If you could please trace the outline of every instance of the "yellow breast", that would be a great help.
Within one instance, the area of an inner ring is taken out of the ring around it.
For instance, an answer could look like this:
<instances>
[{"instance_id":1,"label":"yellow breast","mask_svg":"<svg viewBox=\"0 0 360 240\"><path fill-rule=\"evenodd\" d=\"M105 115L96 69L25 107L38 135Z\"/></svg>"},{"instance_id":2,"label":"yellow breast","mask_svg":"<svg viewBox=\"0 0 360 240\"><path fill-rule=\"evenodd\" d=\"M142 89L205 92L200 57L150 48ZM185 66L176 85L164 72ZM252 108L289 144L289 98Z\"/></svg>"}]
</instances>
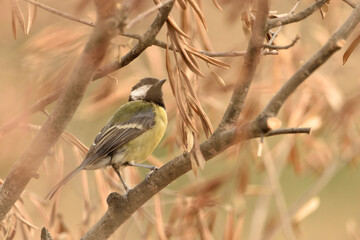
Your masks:
<instances>
[{"instance_id":1,"label":"yellow breast","mask_svg":"<svg viewBox=\"0 0 360 240\"><path fill-rule=\"evenodd\" d=\"M154 104L154 109L156 114L154 126L150 129L146 131L138 137L132 140L128 143L123 155L123 159L120 161L123 163L133 161L131 162L139 163L145 161L148 156L152 153L161 140L166 130L167 126L167 115L165 109L159 106Z\"/></svg>"}]
</instances>

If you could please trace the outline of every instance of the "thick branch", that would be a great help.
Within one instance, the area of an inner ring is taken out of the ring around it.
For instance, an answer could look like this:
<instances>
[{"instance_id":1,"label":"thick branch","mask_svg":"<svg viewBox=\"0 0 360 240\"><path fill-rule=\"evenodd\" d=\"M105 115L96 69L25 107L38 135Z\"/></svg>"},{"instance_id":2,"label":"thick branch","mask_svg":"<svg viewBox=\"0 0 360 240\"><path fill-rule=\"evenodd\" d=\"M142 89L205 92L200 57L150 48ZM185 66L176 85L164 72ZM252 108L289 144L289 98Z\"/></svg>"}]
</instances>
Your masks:
<instances>
[{"instance_id":1,"label":"thick branch","mask_svg":"<svg viewBox=\"0 0 360 240\"><path fill-rule=\"evenodd\" d=\"M259 62L264 38L266 34L266 24L268 16L268 4L267 0L258 1L258 9L251 38L248 47L240 73L238 81L234 89L230 103L218 128L216 131L220 131L230 126L234 126L244 106L244 103L252 81L257 66Z\"/></svg>"},{"instance_id":2,"label":"thick branch","mask_svg":"<svg viewBox=\"0 0 360 240\"><path fill-rule=\"evenodd\" d=\"M283 86L278 92L271 100L261 114L264 116L275 116L278 112L285 101L296 89L299 85L305 81L309 76L313 72L324 63L337 51L344 45L346 39L358 24L360 20L360 5L358 5L349 17L343 24L330 38L324 46L303 65Z\"/></svg>"},{"instance_id":3,"label":"thick branch","mask_svg":"<svg viewBox=\"0 0 360 240\"><path fill-rule=\"evenodd\" d=\"M104 56L112 38L117 32L118 27L121 22L115 15L116 6L114 1L103 1L97 0L95 5L101 5L101 9L98 10L98 21L96 26L66 86L53 111L38 133L33 139L28 147L13 167L10 172L0 190L0 220L3 220L5 216L19 197L27 184L34 175L51 148L56 142L71 119L79 104L87 87Z\"/></svg>"},{"instance_id":4,"label":"thick branch","mask_svg":"<svg viewBox=\"0 0 360 240\"><path fill-rule=\"evenodd\" d=\"M310 6L304 10L298 13L282 17L278 18L269 19L268 22L268 29L269 29L280 26L300 21L311 15L313 13L328 1L329 0L317 0Z\"/></svg>"}]
</instances>

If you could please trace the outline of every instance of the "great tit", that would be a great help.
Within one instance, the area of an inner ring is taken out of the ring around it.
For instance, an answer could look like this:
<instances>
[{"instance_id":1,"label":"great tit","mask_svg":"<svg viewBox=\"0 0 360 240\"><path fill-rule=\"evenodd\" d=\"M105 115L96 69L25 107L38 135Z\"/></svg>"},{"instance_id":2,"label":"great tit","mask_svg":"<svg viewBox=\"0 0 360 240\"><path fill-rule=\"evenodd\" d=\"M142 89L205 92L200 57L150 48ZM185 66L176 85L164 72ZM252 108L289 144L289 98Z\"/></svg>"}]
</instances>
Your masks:
<instances>
[{"instance_id":1,"label":"great tit","mask_svg":"<svg viewBox=\"0 0 360 240\"><path fill-rule=\"evenodd\" d=\"M119 177L127 193L129 188L123 179L119 171L120 167L129 165L132 166L146 167L152 170L156 169L156 167L137 163L145 161L147 157L151 154L162 138L167 127L167 116L163 99L162 86L166 80L160 80L153 78L143 78L132 89L130 94L128 103L122 105L97 136L81 164L60 181L49 193L46 197L51 199L60 187L66 183L81 170L93 170L108 166L112 167Z\"/></svg>"}]
</instances>

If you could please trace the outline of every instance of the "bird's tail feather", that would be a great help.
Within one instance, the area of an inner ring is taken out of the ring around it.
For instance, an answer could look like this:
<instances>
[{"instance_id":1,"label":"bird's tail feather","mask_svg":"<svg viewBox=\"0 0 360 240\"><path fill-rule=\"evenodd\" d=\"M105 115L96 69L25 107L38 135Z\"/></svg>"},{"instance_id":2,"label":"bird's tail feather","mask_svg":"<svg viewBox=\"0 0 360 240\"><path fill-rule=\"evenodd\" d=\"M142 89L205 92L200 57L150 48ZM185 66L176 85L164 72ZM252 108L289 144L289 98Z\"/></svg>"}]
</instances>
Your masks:
<instances>
[{"instance_id":1,"label":"bird's tail feather","mask_svg":"<svg viewBox=\"0 0 360 240\"><path fill-rule=\"evenodd\" d=\"M59 182L58 182L52 190L46 195L45 199L49 199L50 200L61 187L65 184L80 171L84 168L82 167L84 166L80 165L76 168L65 177Z\"/></svg>"}]
</instances>

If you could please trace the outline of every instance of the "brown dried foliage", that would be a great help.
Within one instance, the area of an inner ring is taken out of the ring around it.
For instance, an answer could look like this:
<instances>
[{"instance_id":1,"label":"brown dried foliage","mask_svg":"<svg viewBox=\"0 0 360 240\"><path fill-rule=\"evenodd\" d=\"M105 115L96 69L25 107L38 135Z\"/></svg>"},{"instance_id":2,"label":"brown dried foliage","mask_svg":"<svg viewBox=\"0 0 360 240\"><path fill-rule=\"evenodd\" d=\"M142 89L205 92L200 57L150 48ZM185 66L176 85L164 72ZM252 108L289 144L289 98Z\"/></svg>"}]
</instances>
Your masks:
<instances>
[{"instance_id":1,"label":"brown dried foliage","mask_svg":"<svg viewBox=\"0 0 360 240\"><path fill-rule=\"evenodd\" d=\"M165 92L166 105L170 121L167 135L161 147L166 147L165 159L183 150L190 152L193 173L180 181L175 194L171 186L142 207L130 220L128 225L121 228L118 235L124 237L134 235L143 239L240 239L248 236L257 239L250 229L256 229L263 239L271 239L276 231L285 225L283 221L284 215L291 220L289 236L301 233L301 223L322 205L317 195L348 162L357 169L360 154L359 131L359 101L358 86L336 80L335 62L326 70L317 72L288 99L277 118L270 121L274 129L280 126L312 126L312 136L272 138L266 141L260 158L256 156L258 143L243 143L239 146L231 148L211 165L205 167L205 159L200 150L202 139L210 137L214 131L212 123L220 121L219 112L223 112L232 89L240 73L238 67L242 60L226 58L220 60L205 53L214 53L215 45L208 33L210 26L206 11L213 7L223 11L229 23L225 27L230 27L240 21L245 36L250 36L255 18L254 1L213 0L213 6L208 7L206 1L178 0L172 14L167 21L167 31L163 42L166 49L149 49L148 59L141 59L140 67L150 74L158 74L160 66L166 66L171 91ZM55 239L76 239L89 229L107 208L106 197L113 191L121 192L118 178L111 169L95 172L94 178L87 178L85 171L81 177L81 200L72 196L70 203L81 209L82 216L73 222L63 215L62 196L75 195L64 192L56 196L54 202L44 202L41 197L33 192L25 192L0 226L0 238L13 239L18 235L31 240L40 228L33 224L25 202L29 202L38 213L38 217ZM27 72L27 87L33 90L30 99L38 99L64 86L90 30L72 25L59 24L46 27L30 37L23 46L22 69ZM291 45L283 54L263 58L258 75L250 90L245 108L237 122L237 126L242 126L255 118L267 101L309 56L302 48ZM125 102L131 85L144 75L125 69L120 73L114 73L91 87L79 115L78 121L97 120L107 114L105 109L114 109L121 102ZM60 142L50 152L40 171L52 176L56 168L54 182L42 186L47 189L63 175L65 159L76 159L74 166L81 161L91 140L88 135L79 137L74 133L76 126L62 134ZM287 206L281 204L281 199L286 193L279 178L286 170L287 163L297 175L309 174L317 177L309 188ZM13 32L15 39L18 25L27 36L36 22L40 11L31 4L26 5L28 12L26 22L19 1L11 0L11 7ZM134 45L134 41L120 36L115 39L104 64L119 58ZM295 32L303 32L302 27L296 25L290 32L280 31L278 36L269 32L267 40L273 46L291 42ZM132 168L125 170L123 174L131 185L135 185L142 180L144 174ZM357 35L343 56L343 61L355 68L348 56L358 57L356 49L360 39ZM316 22L320 32L310 32L313 44L324 44L329 36L322 26ZM322 18L332 19L335 2L328 2L319 9ZM138 19L132 27L134 31L143 30L141 25L158 11L154 10ZM136 0L132 7L133 18L154 6L144 4L140 6ZM348 234L354 237L358 236L358 222L350 221L346 226ZM246 206L248 202L255 205L255 210L264 209L263 214L257 223L250 221L257 214ZM35 134L41 126L24 122L20 127ZM274 11L269 14L270 19L279 19L292 14ZM152 156L149 161L160 167L163 159ZM90 8L85 1L79 1L78 10L84 6ZM280 203L269 208L273 199ZM269 185L269 180L275 182L275 189ZM335 25L330 25L331 32L335 30ZM243 229L245 222L251 227ZM311 50L313 45L304 45ZM182 149L176 148L179 141ZM268 156L272 161L264 162ZM342 161L337 160L340 154ZM1 140L6 141L3 134Z\"/></svg>"}]
</instances>

